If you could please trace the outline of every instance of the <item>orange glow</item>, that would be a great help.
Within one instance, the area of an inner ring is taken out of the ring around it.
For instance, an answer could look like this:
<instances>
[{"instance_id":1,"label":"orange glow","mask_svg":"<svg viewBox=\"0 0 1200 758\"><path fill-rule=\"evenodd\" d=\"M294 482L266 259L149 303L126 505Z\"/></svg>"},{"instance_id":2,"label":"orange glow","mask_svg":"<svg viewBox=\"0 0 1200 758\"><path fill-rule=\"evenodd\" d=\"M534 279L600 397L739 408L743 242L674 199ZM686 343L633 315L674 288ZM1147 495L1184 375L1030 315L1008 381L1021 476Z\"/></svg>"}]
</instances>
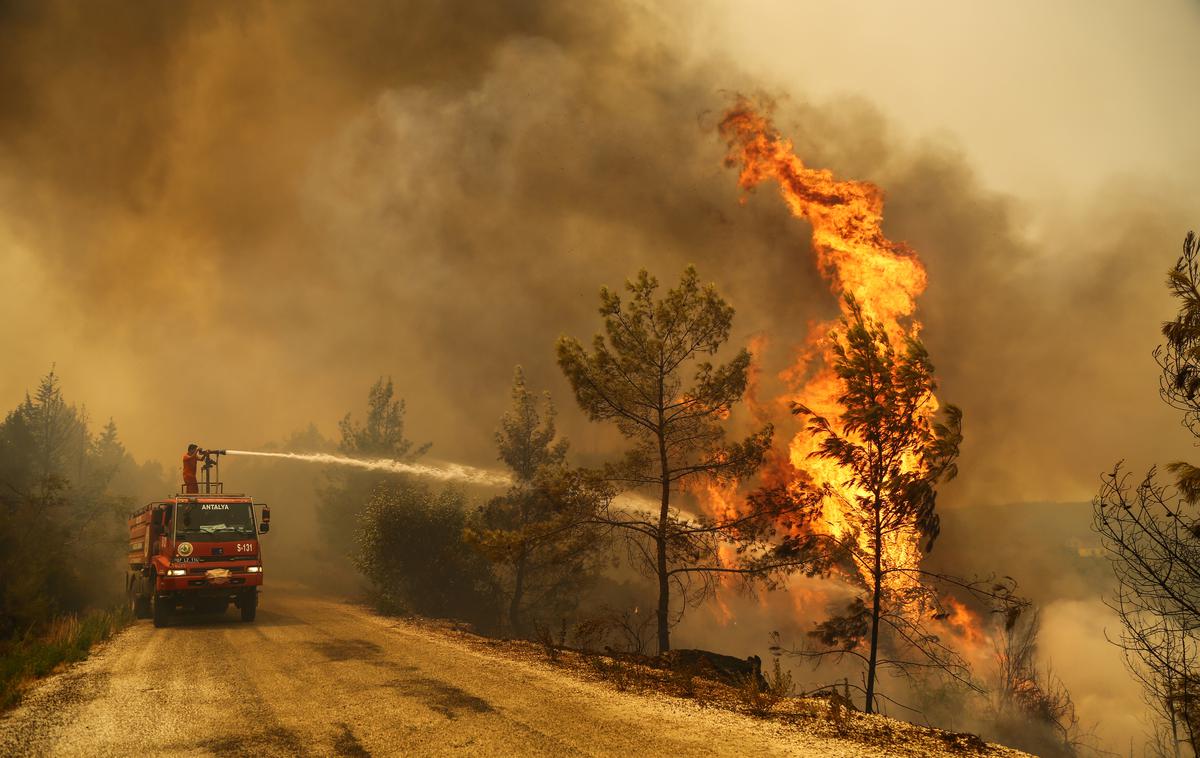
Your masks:
<instances>
[{"instance_id":1,"label":"orange glow","mask_svg":"<svg viewBox=\"0 0 1200 758\"><path fill-rule=\"evenodd\" d=\"M926 287L926 270L913 249L888 239L882 232L883 193L876 185L863 181L836 179L830 170L807 168L794 153L792 143L777 132L767 116L746 99L740 99L721 122L720 129L729 146L727 165L739 168L739 186L748 191L769 180L774 180L789 211L810 223L816 264L846 315L844 296L852 295L867 317L879 323L894 345L919 334L921 325L915 318L917 300ZM840 435L844 386L834 371L834 348L846 333L839 319L809 325L792 363L779 374L790 389L781 397L765 402L760 393L761 355L767 345L764 336L754 337L750 347L753 358L747 383L746 404L758 423L776 420L796 402L827 419ZM766 486L784 486L797 492L814 487L825 492L821 518L811 523L789 525L792 530L816 530L839 539L855 538L866 555L875 550L858 501L865 493L853 484L853 473L833 460L813 456L821 440L802 427L787 443L785 451L772 451L761 471ZM977 657L988 637L975 613L952 597L942 599L947 614L939 621L969 657ZM738 482L693 482L688 488L708 514L719 519L735 518L745 504L738 494ZM918 569L921 562L920 535L913 529L887 532L882 539L883 564L887 569ZM804 616L829 602L828 590L813 582L788 581L788 590L798 615ZM919 586L916 571L887 573L885 587L900 592ZM732 609L718 597L715 610L720 624L733 623ZM940 405L932 395L918 412L928 423ZM901 463L910 472L921 463L914 457ZM732 547L721 551L722 563L733 561ZM930 609L914 606L905 612L922 615ZM871 580L870 570L861 566L862 579Z\"/></svg>"},{"instance_id":2,"label":"orange glow","mask_svg":"<svg viewBox=\"0 0 1200 758\"><path fill-rule=\"evenodd\" d=\"M739 169L739 186L747 191L773 179L790 213L812 225L812 247L818 267L845 314L844 296L852 295L869 318L880 323L894 344L919 335L921 324L915 318L917 300L927 287L926 271L916 252L905 244L889 240L882 231L884 195L872 182L836 179L830 170L807 168L793 150L793 144L775 129L768 114L743 97L725 115L719 128L729 147L726 164ZM817 529L839 539L854 536L856 525L863 526L856 499L864 493L852 484L852 473L830 459L811 457L821 442L804 427L787 443L786 460L770 459L763 472L767 481L793 488L812 486L825 490L822 519L803 528ZM845 331L837 319L810 325L792 364L779 374L791 390L777 401L784 409L796 401L829 420L838 433L845 434L840 425L844 387L833 370L834 347ZM943 622L970 655L978 652L986 638L978 617L959 601L946 597L947 614ZM885 567L918 569L921 559L920 538L915 530L900 530L884 535L882 548ZM726 487L722 492L709 491L702 499L715 515L736 512L733 487ZM748 401L753 414L768 421L780 408L768 408L758 396L758 372L752 371ZM900 590L917 585L916 573L890 573L885 581L889 589ZM810 603L824 600L799 592L793 596L798 611L811 611ZM932 395L919 412L928 422L940 406ZM858 544L869 554L874 549L868 530L858 529ZM914 459L901 463L910 470L921 464ZM870 579L870 572L863 567L863 578ZM754 342L756 355L763 344Z\"/></svg>"},{"instance_id":3,"label":"orange glow","mask_svg":"<svg viewBox=\"0 0 1200 758\"><path fill-rule=\"evenodd\" d=\"M983 631L978 615L952 596L945 596L942 601L947 616L945 622L954 632L956 636L973 648L977 647L986 642L987 638Z\"/></svg>"},{"instance_id":4,"label":"orange glow","mask_svg":"<svg viewBox=\"0 0 1200 758\"><path fill-rule=\"evenodd\" d=\"M793 151L793 147L749 101L742 99L726 114L720 129L732 147L726 163L741 166L739 185L747 191L769 179L777 180L783 199L795 216L807 219L813 228L812 243L819 268L836 294L851 294L862 304L867 315L896 330L893 337L907 333L900 320L913 315L917 298L926 288L926 270L912 249L886 239L881 229L884 194L874 183L835 179L829 170L806 168Z\"/></svg>"},{"instance_id":5,"label":"orange glow","mask_svg":"<svg viewBox=\"0 0 1200 758\"><path fill-rule=\"evenodd\" d=\"M941 622L948 630L954 641L954 645L965 658L974 664L984 663L992 652L991 636L984 626L978 614L951 596L941 597L942 608L947 615Z\"/></svg>"},{"instance_id":6,"label":"orange glow","mask_svg":"<svg viewBox=\"0 0 1200 758\"><path fill-rule=\"evenodd\" d=\"M714 595L717 623L723 627L729 625L733 620L734 616L731 610L719 591Z\"/></svg>"},{"instance_id":7,"label":"orange glow","mask_svg":"<svg viewBox=\"0 0 1200 758\"><path fill-rule=\"evenodd\" d=\"M882 232L883 193L876 185L862 181L836 179L829 170L807 168L794 153L792 143L777 132L767 116L743 98L725 115L720 131L731 147L726 164L740 168L739 185L746 190L773 179L791 213L811 223L813 248L818 268L845 311L842 295L851 295L862 305L865 315L881 323L890 338L896 342L919 332L920 324L913 318L917 299L927 285L925 268L911 247L887 239ZM841 325L835 320L813 326L793 365L782 373L794 390L785 400L802 403L837 426L842 410L838 400L844 389L833 370L832 347L840 335ZM854 532L853 503L861 493L850 483L851 473L832 460L810 457L821 441L802 428L787 445L792 482L806 480L831 492L824 505L824 529L840 539ZM889 566L916 567L920 559L917 533L901 532L884 536L884 555ZM935 397L921 412L930 416L938 409ZM859 539L864 549L870 550L868 533L860 533ZM913 581L900 574L894 575L897 585Z\"/></svg>"}]
</instances>

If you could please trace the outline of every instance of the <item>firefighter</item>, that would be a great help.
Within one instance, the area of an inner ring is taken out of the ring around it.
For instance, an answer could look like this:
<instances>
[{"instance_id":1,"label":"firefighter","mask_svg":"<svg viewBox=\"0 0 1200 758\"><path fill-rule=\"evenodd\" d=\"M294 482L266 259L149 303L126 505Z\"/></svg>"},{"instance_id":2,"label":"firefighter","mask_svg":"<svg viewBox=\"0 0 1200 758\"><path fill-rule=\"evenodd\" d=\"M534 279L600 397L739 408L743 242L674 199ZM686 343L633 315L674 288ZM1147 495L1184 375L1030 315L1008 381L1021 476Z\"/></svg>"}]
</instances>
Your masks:
<instances>
[{"instance_id":1,"label":"firefighter","mask_svg":"<svg viewBox=\"0 0 1200 758\"><path fill-rule=\"evenodd\" d=\"M182 459L182 468L184 484L184 492L191 494L198 494L197 467L198 462L206 457L206 452L193 443L188 446L187 452Z\"/></svg>"}]
</instances>

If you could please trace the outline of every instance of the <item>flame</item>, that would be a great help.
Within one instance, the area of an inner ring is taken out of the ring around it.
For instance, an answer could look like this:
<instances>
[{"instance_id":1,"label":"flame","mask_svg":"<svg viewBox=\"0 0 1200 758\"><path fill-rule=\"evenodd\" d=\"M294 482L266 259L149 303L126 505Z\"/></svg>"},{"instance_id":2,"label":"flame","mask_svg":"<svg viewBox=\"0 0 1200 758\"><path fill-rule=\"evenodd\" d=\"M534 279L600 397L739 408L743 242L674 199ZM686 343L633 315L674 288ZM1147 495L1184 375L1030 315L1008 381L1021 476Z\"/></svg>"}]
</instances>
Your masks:
<instances>
[{"instance_id":1,"label":"flame","mask_svg":"<svg viewBox=\"0 0 1200 758\"><path fill-rule=\"evenodd\" d=\"M722 596L718 591L714 596L716 615L716 621L720 626L724 627L734 622L734 615Z\"/></svg>"},{"instance_id":2,"label":"flame","mask_svg":"<svg viewBox=\"0 0 1200 758\"><path fill-rule=\"evenodd\" d=\"M739 169L739 186L747 192L772 179L791 213L809 222L817 266L847 316L844 296L852 295L868 318L879 323L893 344L919 335L922 326L915 316L918 299L927 286L926 271L916 252L905 244L889 240L882 232L884 196L880 188L870 182L837 179L830 170L807 168L794 152L793 144L774 128L768 112L741 97L723 118L719 128L729 147L726 164ZM842 383L834 371L834 347L845 334L839 319L810 324L790 366L779 374L790 390L770 403L760 398L761 356L767 338L757 335L751 342L752 361L745 400L753 418L761 423L774 419L795 401L827 419L840 434ZM817 529L840 539L855 537L866 553L874 549L858 510L856 499L864 493L852 484L852 473L829 459L813 456L821 441L803 428L788 441L785 451L772 451L761 471L766 485L800 489L813 486L826 491L822 523L789 526L792 530ZM945 629L974 657L988 638L977 615L955 598L943 598ZM737 481L694 483L688 488L710 515L720 519L734 516L745 506L738 494ZM921 562L920 535L910 530L885 534L882 547L885 564L892 568L918 568ZM786 583L798 616L829 602L831 588L794 577ZM886 578L888 590L918 589L916 573L897 572ZM715 611L719 624L733 623L733 612L719 597ZM929 421L939 408L936 397L930 396L919 412ZM901 464L912 470L921 463L913 457ZM929 612L923 603L911 613ZM723 563L735 557L722 550Z\"/></svg>"},{"instance_id":3,"label":"flame","mask_svg":"<svg viewBox=\"0 0 1200 758\"><path fill-rule=\"evenodd\" d=\"M870 182L836 179L830 170L807 168L794 152L793 144L776 130L766 114L742 97L721 121L720 130L730 147L726 165L740 167L739 186L746 191L773 179L792 214L808 221L812 229L812 245L818 267L846 313L843 295L852 295L868 317L880 323L893 342L919 333L921 326L914 318L917 300L927 286L926 269L912 248L889 240L882 231L884 197L880 188ZM832 348L842 326L835 320L813 325L793 365L782 374L794 387L789 400L802 403L837 426L842 409L838 401L844 387L833 371ZM788 454L793 482L807 481L830 492L823 511L828 532L839 539L852 535L855 529L854 502L861 492L850 483L851 473L832 460L811 456L821 442L804 428L789 441ZM883 549L888 565L915 568L920 561L919 536L914 531L887 535ZM865 549L871 549L867 532L859 530L858 539ZM935 397L921 412L931 415L938 409ZM902 574L893 576L900 583L912 582Z\"/></svg>"},{"instance_id":4,"label":"flame","mask_svg":"<svg viewBox=\"0 0 1200 758\"><path fill-rule=\"evenodd\" d=\"M944 622L959 641L960 646L967 647L970 652L978 652L989 639L977 614L961 602L952 596L944 596L942 600L943 607L947 615Z\"/></svg>"},{"instance_id":5,"label":"flame","mask_svg":"<svg viewBox=\"0 0 1200 758\"><path fill-rule=\"evenodd\" d=\"M852 294L862 305L867 315L894 331L893 337L907 332L900 321L914 313L917 298L926 288L926 270L914 251L904 244L887 240L882 231L883 192L871 182L836 179L828 169L808 169L794 153L791 141L778 134L768 117L759 112L750 101L742 98L726 115L719 129L732 148L726 164L741 165L738 185L747 191L772 178L778 182L782 197L795 216L807 219L813 227L812 244L820 270L827 278L834 294Z\"/></svg>"}]
</instances>

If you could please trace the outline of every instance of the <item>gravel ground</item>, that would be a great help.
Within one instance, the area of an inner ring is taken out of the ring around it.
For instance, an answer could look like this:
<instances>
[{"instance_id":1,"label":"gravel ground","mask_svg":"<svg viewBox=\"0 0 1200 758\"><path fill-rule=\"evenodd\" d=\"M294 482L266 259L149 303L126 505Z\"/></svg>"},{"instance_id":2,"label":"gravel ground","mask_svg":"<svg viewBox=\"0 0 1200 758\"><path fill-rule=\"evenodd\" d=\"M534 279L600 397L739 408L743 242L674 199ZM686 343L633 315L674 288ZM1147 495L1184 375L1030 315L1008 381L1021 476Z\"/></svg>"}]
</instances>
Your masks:
<instances>
[{"instance_id":1,"label":"gravel ground","mask_svg":"<svg viewBox=\"0 0 1200 758\"><path fill-rule=\"evenodd\" d=\"M386 755L555 756L810 756L824 758L897 755L895 747L879 747L815 734L802 724L775 723L662 695L618 692L604 682L586 680L536 657L461 639L462 635L421 624L380 617L360 607L271 586L263 594L257 622L247 625L233 619L192 619L160 631L142 620L97 649L92 656L31 688L18 708L0 718L0 755L124 756L129 755L381 756ZM907 755L964 755L916 742ZM1018 755L1010 751L988 750L993 755Z\"/></svg>"}]
</instances>

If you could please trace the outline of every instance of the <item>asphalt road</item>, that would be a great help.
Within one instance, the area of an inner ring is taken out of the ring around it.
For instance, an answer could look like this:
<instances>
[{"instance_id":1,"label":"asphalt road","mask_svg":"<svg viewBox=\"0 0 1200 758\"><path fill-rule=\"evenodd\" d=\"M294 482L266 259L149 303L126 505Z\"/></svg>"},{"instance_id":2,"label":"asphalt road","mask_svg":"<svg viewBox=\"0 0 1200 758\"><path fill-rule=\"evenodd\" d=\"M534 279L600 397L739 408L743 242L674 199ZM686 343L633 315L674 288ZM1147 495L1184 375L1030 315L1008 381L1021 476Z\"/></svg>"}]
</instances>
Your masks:
<instances>
[{"instance_id":1,"label":"asphalt road","mask_svg":"<svg viewBox=\"0 0 1200 758\"><path fill-rule=\"evenodd\" d=\"M0 755L280 755L293 756L442 755L615 756L808 755L827 757L869 754L844 743L799 735L754 719L669 698L615 692L611 687L569 676L538 660L518 660L462 643L444 633L377 616L359 607L268 585L255 623L241 623L232 609L224 619L194 619L162 630L140 621L101 647L89 658L29 690L20 707L0 719Z\"/></svg>"}]
</instances>

